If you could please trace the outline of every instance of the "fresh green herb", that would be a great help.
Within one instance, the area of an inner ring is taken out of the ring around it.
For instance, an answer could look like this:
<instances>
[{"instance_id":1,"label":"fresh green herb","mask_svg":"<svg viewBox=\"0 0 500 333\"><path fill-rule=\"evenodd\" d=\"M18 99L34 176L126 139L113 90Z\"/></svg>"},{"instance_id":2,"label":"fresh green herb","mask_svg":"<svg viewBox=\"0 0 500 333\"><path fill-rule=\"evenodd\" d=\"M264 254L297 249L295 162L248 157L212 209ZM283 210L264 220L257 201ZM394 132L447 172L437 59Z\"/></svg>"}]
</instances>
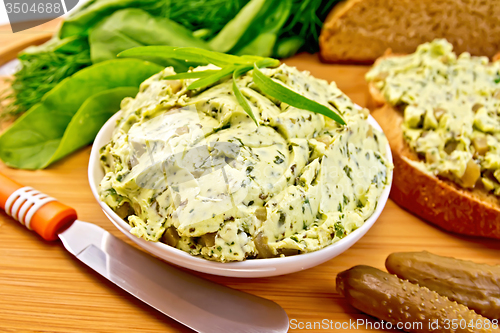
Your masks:
<instances>
[{"instance_id":1,"label":"fresh green herb","mask_svg":"<svg viewBox=\"0 0 500 333\"><path fill-rule=\"evenodd\" d=\"M192 61L196 60L205 64L213 63L222 67L223 69L215 71L211 70L194 72L196 76L200 78L188 86L188 89L197 89L207 87L232 74L233 76L233 91L239 103L247 114L258 124L250 106L238 87L236 83L236 79L243 74L252 69L255 60L262 66L275 66L279 65L279 61L274 59L251 56L243 56L239 57L216 52L193 48L180 48L161 46L154 46L152 47L144 47L128 50L119 54L119 57L138 57L142 58L151 56L155 57L172 58L187 61ZM164 78L168 80L182 77L189 77L191 73L183 73L170 76ZM207 71L209 75L204 75Z\"/></svg>"},{"instance_id":2,"label":"fresh green herb","mask_svg":"<svg viewBox=\"0 0 500 333\"><path fill-rule=\"evenodd\" d=\"M89 35L89 40L91 52L91 57L94 64L106 60L115 59L117 54L125 50L136 47L152 45L170 45L180 47L194 47L208 49L209 47L207 43L193 36L189 30L177 23L163 17L154 17L145 11L138 8L131 8L118 11L103 20L92 29ZM160 63L165 66L174 66L177 70L181 63L169 61L171 62Z\"/></svg>"},{"instance_id":3,"label":"fresh green herb","mask_svg":"<svg viewBox=\"0 0 500 333\"><path fill-rule=\"evenodd\" d=\"M279 58L289 57L301 49L313 52L318 51L318 37L324 18L338 0L188 0L181 1L162 0L91 0L64 20L56 38L32 50L20 54L21 70L15 75L11 90L4 93L2 98L5 102L0 113L15 116L27 110L40 101L43 96L65 78L92 64L114 58L118 52L131 48L147 45L171 45L181 47L192 46L240 55L251 54L266 57L273 55ZM166 66L172 66L179 72L186 71L197 63L185 63L173 59L159 58L144 59ZM243 101L242 106L247 107Z\"/></svg>"},{"instance_id":4,"label":"fresh green herb","mask_svg":"<svg viewBox=\"0 0 500 333\"><path fill-rule=\"evenodd\" d=\"M117 55L120 57L131 57L142 58L146 57L171 58L187 61L197 61L204 64L208 64L213 63L223 68L217 71L210 70L210 75L203 76L188 86L188 89L198 89L205 88L228 76L233 72L233 91L238 101L247 114L258 124L250 106L236 84L236 78L253 68L253 75L254 81L257 86L264 94L298 108L322 114L334 120L340 124L345 126L345 121L336 113L327 107L303 96L263 74L258 67L275 67L279 65L279 61L275 59L255 56L239 56L229 55L217 52L193 48L179 48L167 46L147 46L127 50ZM176 75L165 77L166 80L171 79L178 78ZM200 74L204 71L195 73Z\"/></svg>"},{"instance_id":5,"label":"fresh green herb","mask_svg":"<svg viewBox=\"0 0 500 333\"><path fill-rule=\"evenodd\" d=\"M279 42L276 49L285 48L284 44L289 43L287 47L290 53L278 54L274 55L280 57L293 55L300 49L313 53L319 51L319 36L324 20L334 5L341 0L293 0L293 3L289 18L281 30L280 29ZM300 38L303 44L297 49L297 45ZM283 53L285 50L281 50Z\"/></svg>"},{"instance_id":6,"label":"fresh green herb","mask_svg":"<svg viewBox=\"0 0 500 333\"><path fill-rule=\"evenodd\" d=\"M274 54L274 50L280 33L280 30L290 15L292 7L292 0L270 0L266 2L261 11L252 24L240 39L231 52L238 55L249 54L264 56L270 56Z\"/></svg>"},{"instance_id":7,"label":"fresh green herb","mask_svg":"<svg viewBox=\"0 0 500 333\"><path fill-rule=\"evenodd\" d=\"M242 48L235 53L239 55L252 54L264 57L269 56L273 53L273 49L275 45L277 38L275 34L271 33L262 33L259 35L250 42L242 47Z\"/></svg>"},{"instance_id":8,"label":"fresh green herb","mask_svg":"<svg viewBox=\"0 0 500 333\"><path fill-rule=\"evenodd\" d=\"M278 222L278 226L280 226L284 225L284 224L286 220L286 213L280 211L280 216Z\"/></svg>"},{"instance_id":9,"label":"fresh green herb","mask_svg":"<svg viewBox=\"0 0 500 333\"><path fill-rule=\"evenodd\" d=\"M248 102L241 92L236 82L236 79L245 72L248 71L247 66L243 65L237 68L233 73L233 92L238 102L242 107L244 110L252 119L258 126L258 122Z\"/></svg>"},{"instance_id":10,"label":"fresh green herb","mask_svg":"<svg viewBox=\"0 0 500 333\"><path fill-rule=\"evenodd\" d=\"M244 6L232 20L227 23L224 27L209 43L211 49L221 52L228 52L233 48L252 23L254 19L258 14L265 2L265 0L252 0Z\"/></svg>"},{"instance_id":11,"label":"fresh green herb","mask_svg":"<svg viewBox=\"0 0 500 333\"><path fill-rule=\"evenodd\" d=\"M86 99L84 103L80 106L68 125L54 155L51 158L42 168L43 168L60 159L74 151L82 147L91 143L104 123L120 108L121 101L126 97L134 97L138 92L138 86L126 86L109 89L99 92Z\"/></svg>"},{"instance_id":12,"label":"fresh green herb","mask_svg":"<svg viewBox=\"0 0 500 333\"><path fill-rule=\"evenodd\" d=\"M92 27L93 27L104 18L120 10L130 8L139 8L146 11L155 16L163 16L166 10L166 7L170 1L166 0L97 0L93 1L90 1L87 5L80 8L67 18L63 22L59 31L59 38L65 38L71 36L87 36Z\"/></svg>"},{"instance_id":13,"label":"fresh green herb","mask_svg":"<svg viewBox=\"0 0 500 333\"><path fill-rule=\"evenodd\" d=\"M292 56L299 51L302 46L304 45L305 41L303 38L296 36L295 36L283 39L275 46L274 55L279 58L287 58Z\"/></svg>"},{"instance_id":14,"label":"fresh green herb","mask_svg":"<svg viewBox=\"0 0 500 333\"><path fill-rule=\"evenodd\" d=\"M133 96L142 82L147 78L161 70L161 66L135 59L118 59L101 63L87 68L60 83L43 97L42 102L35 105L0 136L0 157L8 166L26 169L37 169L45 167L80 147L91 142L97 132L109 116L119 108L121 99L126 96Z\"/></svg>"},{"instance_id":15,"label":"fresh green herb","mask_svg":"<svg viewBox=\"0 0 500 333\"><path fill-rule=\"evenodd\" d=\"M217 82L226 77L230 76L235 71L236 67L237 66L227 66L216 72L216 73L206 77L202 78L201 78L190 84L187 88L188 90L192 90L200 88L204 88L213 84Z\"/></svg>"},{"instance_id":16,"label":"fresh green herb","mask_svg":"<svg viewBox=\"0 0 500 333\"><path fill-rule=\"evenodd\" d=\"M164 78L168 80L188 79L203 78L219 72L219 70L205 70L203 71L197 71L182 73L171 75Z\"/></svg>"},{"instance_id":17,"label":"fresh green herb","mask_svg":"<svg viewBox=\"0 0 500 333\"><path fill-rule=\"evenodd\" d=\"M252 64L257 59L262 59L262 57L248 56L238 56L205 50L197 48L187 47L159 46L145 46L131 49L121 52L117 57L131 57L135 58L150 57L154 57L168 59L174 59L191 62L196 62L202 64L213 64L222 67L229 65L237 65Z\"/></svg>"},{"instance_id":18,"label":"fresh green herb","mask_svg":"<svg viewBox=\"0 0 500 333\"><path fill-rule=\"evenodd\" d=\"M337 222L334 224L335 232L335 236L341 239L345 236L345 229L341 222Z\"/></svg>"},{"instance_id":19,"label":"fresh green herb","mask_svg":"<svg viewBox=\"0 0 500 333\"><path fill-rule=\"evenodd\" d=\"M12 102L8 104L1 111L1 116L16 116L26 111L41 100L43 96L60 82L67 77L90 65L91 65L90 56L87 42L78 38L69 38L65 40L54 39L47 43L46 47L31 47L24 52L19 54L18 58L20 62L20 70L15 73L8 96L2 96L2 99L7 99Z\"/></svg>"},{"instance_id":20,"label":"fresh green herb","mask_svg":"<svg viewBox=\"0 0 500 333\"><path fill-rule=\"evenodd\" d=\"M284 162L284 159L277 155L276 157L275 155L275 158L274 163L276 164L280 164Z\"/></svg>"},{"instance_id":21,"label":"fresh green herb","mask_svg":"<svg viewBox=\"0 0 500 333\"><path fill-rule=\"evenodd\" d=\"M352 175L351 177L352 170L347 164L343 169L348 178L350 178L352 181Z\"/></svg>"},{"instance_id":22,"label":"fresh green herb","mask_svg":"<svg viewBox=\"0 0 500 333\"><path fill-rule=\"evenodd\" d=\"M175 1L169 0L165 14L166 17L181 24L185 27L194 32L195 35L206 40L211 38L217 34L230 20L236 16L241 9L249 0L193 0Z\"/></svg>"},{"instance_id":23,"label":"fresh green herb","mask_svg":"<svg viewBox=\"0 0 500 333\"><path fill-rule=\"evenodd\" d=\"M336 113L329 108L323 105L309 99L293 91L282 84L268 77L261 72L256 65L254 68L253 76L255 84L266 94L274 98L297 108L307 110L327 116L342 125L346 124L344 120Z\"/></svg>"},{"instance_id":24,"label":"fresh green herb","mask_svg":"<svg viewBox=\"0 0 500 333\"><path fill-rule=\"evenodd\" d=\"M258 126L258 122L254 115L250 105L246 99L241 92L236 82L236 79L251 69L253 65L239 65L233 73L233 92L235 96L239 103L247 114L252 118ZM265 58L257 61L263 66L276 66L280 62L269 58Z\"/></svg>"},{"instance_id":25,"label":"fresh green herb","mask_svg":"<svg viewBox=\"0 0 500 333\"><path fill-rule=\"evenodd\" d=\"M110 193L107 195L113 195L113 196L117 195L117 193L115 189L113 188L111 188L105 191Z\"/></svg>"}]
</instances>

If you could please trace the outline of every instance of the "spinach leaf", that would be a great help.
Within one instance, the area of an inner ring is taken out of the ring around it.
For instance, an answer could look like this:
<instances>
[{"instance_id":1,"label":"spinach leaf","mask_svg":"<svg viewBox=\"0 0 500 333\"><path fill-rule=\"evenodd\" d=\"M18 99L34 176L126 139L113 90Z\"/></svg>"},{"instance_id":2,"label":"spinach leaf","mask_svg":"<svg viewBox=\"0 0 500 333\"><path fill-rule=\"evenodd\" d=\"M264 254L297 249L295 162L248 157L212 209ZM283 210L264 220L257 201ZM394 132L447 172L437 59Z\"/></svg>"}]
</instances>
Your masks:
<instances>
[{"instance_id":1,"label":"spinach leaf","mask_svg":"<svg viewBox=\"0 0 500 333\"><path fill-rule=\"evenodd\" d=\"M119 87L137 87L147 78L163 69L161 66L135 59L116 59L88 67L61 82L43 97L41 102L35 105L0 136L0 157L8 166L26 169L38 169L46 166L52 161L68 126L74 116L87 98L103 91Z\"/></svg>"},{"instance_id":2,"label":"spinach leaf","mask_svg":"<svg viewBox=\"0 0 500 333\"><path fill-rule=\"evenodd\" d=\"M90 29L102 19L121 9L130 8L140 8L147 11L153 15L161 15L165 10L165 5L164 1L150 0L98 0L82 7L64 20L59 31L59 36L61 39L69 36L79 35L80 36L87 36Z\"/></svg>"},{"instance_id":3,"label":"spinach leaf","mask_svg":"<svg viewBox=\"0 0 500 333\"><path fill-rule=\"evenodd\" d=\"M96 93L85 100L85 101L71 120L67 127L56 151L45 165L41 166L44 168L76 150L91 143L94 139L100 129L109 118L120 109L120 103L126 97L134 97L139 91L138 87L119 87Z\"/></svg>"},{"instance_id":4,"label":"spinach leaf","mask_svg":"<svg viewBox=\"0 0 500 333\"><path fill-rule=\"evenodd\" d=\"M125 50L137 47L151 45L166 45L182 47L196 47L205 49L209 48L207 43L193 36L192 32L177 23L166 18L154 17L142 10L137 8L131 8L118 11L102 21L90 32L89 37L91 52L91 58L94 64L105 60L115 59L117 54ZM168 65L163 62L162 65Z\"/></svg>"},{"instance_id":5,"label":"spinach leaf","mask_svg":"<svg viewBox=\"0 0 500 333\"><path fill-rule=\"evenodd\" d=\"M73 53L77 53L89 49L89 46L87 38L78 36L73 36L62 39L54 35L50 40L43 44L39 45L30 46L21 52L19 55L28 54L34 54L44 52L50 52Z\"/></svg>"}]
</instances>

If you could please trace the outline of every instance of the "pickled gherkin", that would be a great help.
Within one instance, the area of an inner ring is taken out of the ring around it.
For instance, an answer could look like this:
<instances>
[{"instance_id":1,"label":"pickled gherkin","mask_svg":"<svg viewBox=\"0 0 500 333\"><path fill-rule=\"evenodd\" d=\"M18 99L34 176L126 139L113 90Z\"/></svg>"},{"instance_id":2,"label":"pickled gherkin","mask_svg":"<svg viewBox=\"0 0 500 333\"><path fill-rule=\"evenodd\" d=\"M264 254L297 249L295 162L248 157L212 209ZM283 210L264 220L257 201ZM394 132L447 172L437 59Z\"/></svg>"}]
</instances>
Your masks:
<instances>
[{"instance_id":1,"label":"pickled gherkin","mask_svg":"<svg viewBox=\"0 0 500 333\"><path fill-rule=\"evenodd\" d=\"M389 272L409 281L431 289L452 300L465 305L480 314L488 318L500 320L500 266L494 266L440 256L424 251L422 252L411 252L393 253L386 259L386 267Z\"/></svg>"},{"instance_id":2,"label":"pickled gherkin","mask_svg":"<svg viewBox=\"0 0 500 333\"><path fill-rule=\"evenodd\" d=\"M337 274L337 291L346 298L348 302L357 309L384 321L392 323L394 328L404 329L408 332L454 332L458 333L465 332L500 332L496 320L492 321L476 313L465 306L452 301L425 287L421 287L406 280L402 280L395 276L372 267L359 265Z\"/></svg>"}]
</instances>

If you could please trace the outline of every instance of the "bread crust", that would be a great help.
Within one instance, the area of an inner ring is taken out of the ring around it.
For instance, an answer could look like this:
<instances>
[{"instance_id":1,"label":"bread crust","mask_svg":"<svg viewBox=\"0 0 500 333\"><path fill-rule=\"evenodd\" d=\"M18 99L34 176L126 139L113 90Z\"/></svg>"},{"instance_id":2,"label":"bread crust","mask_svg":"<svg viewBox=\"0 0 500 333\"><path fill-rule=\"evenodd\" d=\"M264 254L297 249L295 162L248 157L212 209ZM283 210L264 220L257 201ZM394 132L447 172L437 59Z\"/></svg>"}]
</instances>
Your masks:
<instances>
[{"instance_id":1,"label":"bread crust","mask_svg":"<svg viewBox=\"0 0 500 333\"><path fill-rule=\"evenodd\" d=\"M446 230L461 234L494 238L500 239L500 199L482 189L467 190L460 187L448 179L442 179L418 169L411 161L419 161L419 157L404 140L401 127L403 120L402 113L386 103L371 113L384 131L391 147L394 164L393 183L390 198L402 207L416 215ZM379 102L381 94L371 83L370 92L375 92L371 97Z\"/></svg>"}]
</instances>

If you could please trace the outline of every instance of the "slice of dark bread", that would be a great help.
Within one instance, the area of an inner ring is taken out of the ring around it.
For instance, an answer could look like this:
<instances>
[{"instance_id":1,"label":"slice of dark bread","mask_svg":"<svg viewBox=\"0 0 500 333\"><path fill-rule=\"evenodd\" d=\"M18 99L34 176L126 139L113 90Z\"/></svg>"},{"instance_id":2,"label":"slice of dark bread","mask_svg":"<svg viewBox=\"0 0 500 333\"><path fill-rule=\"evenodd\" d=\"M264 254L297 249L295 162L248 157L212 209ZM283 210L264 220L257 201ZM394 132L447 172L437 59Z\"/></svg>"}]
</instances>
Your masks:
<instances>
[{"instance_id":1,"label":"slice of dark bread","mask_svg":"<svg viewBox=\"0 0 500 333\"><path fill-rule=\"evenodd\" d=\"M500 48L500 3L496 0L348 0L334 8L325 21L320 38L321 58L327 62L372 63L389 48L396 53L411 53L415 51L418 45L439 38L445 38L452 44L457 55L467 51L473 55L493 57Z\"/></svg>"}]
</instances>

